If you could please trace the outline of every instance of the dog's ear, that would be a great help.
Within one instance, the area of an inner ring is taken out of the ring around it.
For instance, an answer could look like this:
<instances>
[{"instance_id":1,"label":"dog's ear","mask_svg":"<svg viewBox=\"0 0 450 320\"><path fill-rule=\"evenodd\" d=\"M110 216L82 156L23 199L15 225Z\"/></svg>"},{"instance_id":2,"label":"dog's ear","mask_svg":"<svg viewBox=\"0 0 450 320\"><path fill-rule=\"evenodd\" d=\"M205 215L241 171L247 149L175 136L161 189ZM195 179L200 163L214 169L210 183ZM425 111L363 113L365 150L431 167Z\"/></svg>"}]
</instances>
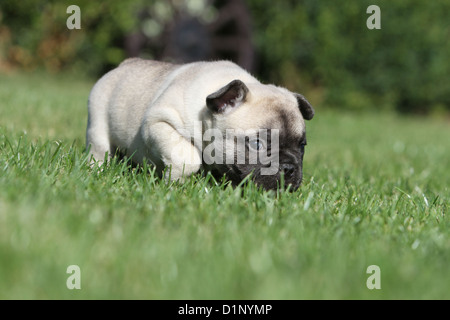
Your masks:
<instances>
[{"instance_id":1,"label":"dog's ear","mask_svg":"<svg viewBox=\"0 0 450 320\"><path fill-rule=\"evenodd\" d=\"M212 112L217 113L224 113L228 109L237 107L243 103L249 90L243 82L239 80L234 80L228 84L217 91L207 96L206 101L207 106Z\"/></svg>"},{"instance_id":2,"label":"dog's ear","mask_svg":"<svg viewBox=\"0 0 450 320\"><path fill-rule=\"evenodd\" d=\"M315 112L313 108L303 95L296 93L294 93L295 98L296 97L298 104L300 110L302 115L305 120L311 120L314 116Z\"/></svg>"}]
</instances>

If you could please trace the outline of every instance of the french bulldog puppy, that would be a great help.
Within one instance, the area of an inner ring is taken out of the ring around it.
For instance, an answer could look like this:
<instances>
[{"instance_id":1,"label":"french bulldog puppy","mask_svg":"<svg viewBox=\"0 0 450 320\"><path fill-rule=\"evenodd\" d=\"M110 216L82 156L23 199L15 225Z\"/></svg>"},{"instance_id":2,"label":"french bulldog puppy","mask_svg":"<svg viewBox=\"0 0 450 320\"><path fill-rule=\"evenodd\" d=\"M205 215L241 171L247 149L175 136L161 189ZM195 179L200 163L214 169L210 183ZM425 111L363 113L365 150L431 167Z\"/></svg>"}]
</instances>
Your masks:
<instances>
[{"instance_id":1,"label":"french bulldog puppy","mask_svg":"<svg viewBox=\"0 0 450 320\"><path fill-rule=\"evenodd\" d=\"M306 144L305 121L314 118L314 109L302 95L277 86L263 84L243 69L230 61L196 62L182 65L132 58L124 61L115 69L104 75L94 86L89 96L86 144L94 162L101 163L105 158L114 156L118 152L131 158L134 163L151 162L159 174L165 172L168 179L181 179L204 168L217 176L225 176L236 185L250 174L255 183L268 190L290 185L290 190L296 190L301 184L304 149Z\"/></svg>"}]
</instances>

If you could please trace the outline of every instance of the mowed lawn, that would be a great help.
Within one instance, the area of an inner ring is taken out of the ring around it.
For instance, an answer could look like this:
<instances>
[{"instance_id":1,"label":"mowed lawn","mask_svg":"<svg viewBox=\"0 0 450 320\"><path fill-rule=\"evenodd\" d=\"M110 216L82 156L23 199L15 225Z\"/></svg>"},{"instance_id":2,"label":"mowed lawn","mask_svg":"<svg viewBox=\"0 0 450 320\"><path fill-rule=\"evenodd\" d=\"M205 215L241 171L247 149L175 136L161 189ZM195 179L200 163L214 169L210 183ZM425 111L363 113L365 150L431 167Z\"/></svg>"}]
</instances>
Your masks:
<instances>
[{"instance_id":1,"label":"mowed lawn","mask_svg":"<svg viewBox=\"0 0 450 320\"><path fill-rule=\"evenodd\" d=\"M195 175L184 184L164 182L154 177L148 169L138 170L129 168L126 163L115 162L101 171L89 168L84 151L87 97L93 82L60 75L21 74L17 75L0 75L0 299L49 299L338 299L450 299L450 267L449 212L450 160L450 119L406 117L380 112L353 114L316 107L316 118L307 123L308 141L304 163L304 184L294 193L261 191L251 184L242 188L233 188L208 176ZM81 289L69 290L66 285L69 265L79 265ZM367 267L378 265L381 289L369 289Z\"/></svg>"}]
</instances>

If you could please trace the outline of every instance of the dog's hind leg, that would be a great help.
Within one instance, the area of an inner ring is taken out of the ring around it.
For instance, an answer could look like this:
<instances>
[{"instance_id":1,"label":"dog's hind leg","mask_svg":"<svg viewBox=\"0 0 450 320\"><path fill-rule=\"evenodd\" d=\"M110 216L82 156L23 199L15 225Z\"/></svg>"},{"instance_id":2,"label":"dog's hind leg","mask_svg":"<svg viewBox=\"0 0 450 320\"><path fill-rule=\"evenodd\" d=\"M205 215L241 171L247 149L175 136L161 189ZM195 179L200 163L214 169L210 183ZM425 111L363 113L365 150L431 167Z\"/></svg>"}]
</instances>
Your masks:
<instances>
[{"instance_id":1,"label":"dog's hind leg","mask_svg":"<svg viewBox=\"0 0 450 320\"><path fill-rule=\"evenodd\" d=\"M106 158L104 157L111 158L112 156L114 151L113 151L109 141L108 132L102 124L98 123L89 119L88 124L86 135L86 150L91 156L91 164L94 164L96 161L100 166Z\"/></svg>"},{"instance_id":2,"label":"dog's hind leg","mask_svg":"<svg viewBox=\"0 0 450 320\"><path fill-rule=\"evenodd\" d=\"M110 140L107 116L107 112L108 101L107 96L102 88L101 81L95 85L90 94L88 104L88 120L86 132L86 151L88 151L91 156L91 165L97 162L100 166L106 158L104 157L111 158L114 154L114 150Z\"/></svg>"}]
</instances>

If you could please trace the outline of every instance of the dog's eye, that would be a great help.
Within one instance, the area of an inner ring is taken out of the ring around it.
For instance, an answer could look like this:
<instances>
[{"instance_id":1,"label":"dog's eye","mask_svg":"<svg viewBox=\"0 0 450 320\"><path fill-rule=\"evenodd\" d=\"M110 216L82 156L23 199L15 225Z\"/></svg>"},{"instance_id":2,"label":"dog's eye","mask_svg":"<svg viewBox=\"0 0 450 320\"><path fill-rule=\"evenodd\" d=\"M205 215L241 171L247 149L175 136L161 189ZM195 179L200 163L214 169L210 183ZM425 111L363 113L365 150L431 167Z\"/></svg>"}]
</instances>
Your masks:
<instances>
[{"instance_id":1,"label":"dog's eye","mask_svg":"<svg viewBox=\"0 0 450 320\"><path fill-rule=\"evenodd\" d=\"M249 146L253 149L259 151L263 150L265 146L264 145L263 141L258 139L254 139L249 141Z\"/></svg>"},{"instance_id":2,"label":"dog's eye","mask_svg":"<svg viewBox=\"0 0 450 320\"><path fill-rule=\"evenodd\" d=\"M303 154L306 144L307 146L306 142L301 142L300 145L300 149Z\"/></svg>"}]
</instances>

